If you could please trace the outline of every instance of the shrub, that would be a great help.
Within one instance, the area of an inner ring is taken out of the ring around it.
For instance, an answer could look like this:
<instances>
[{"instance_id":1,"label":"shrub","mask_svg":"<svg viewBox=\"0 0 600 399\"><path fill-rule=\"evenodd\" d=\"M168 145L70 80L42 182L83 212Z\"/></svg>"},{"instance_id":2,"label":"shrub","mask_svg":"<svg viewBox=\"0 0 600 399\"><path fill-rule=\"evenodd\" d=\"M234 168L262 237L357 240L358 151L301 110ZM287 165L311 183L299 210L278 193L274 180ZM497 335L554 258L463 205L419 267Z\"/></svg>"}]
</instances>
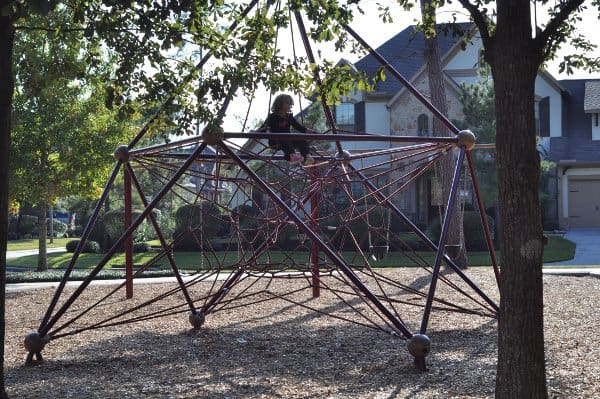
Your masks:
<instances>
[{"instance_id":1,"label":"shrub","mask_svg":"<svg viewBox=\"0 0 600 399\"><path fill-rule=\"evenodd\" d=\"M487 245L483 228L480 217L479 212L475 211L468 211L463 214L464 237L465 241L465 246L468 251L483 251L487 250ZM441 225L439 219L436 218L434 222L428 227L428 236L436 243L439 239L441 229ZM489 215L486 215L490 232L493 239L494 221Z\"/></svg>"},{"instance_id":2,"label":"shrub","mask_svg":"<svg viewBox=\"0 0 600 399\"><path fill-rule=\"evenodd\" d=\"M331 243L334 247L346 250L351 250L355 248L355 244L350 233L355 237L359 245L362 249L367 250L369 246L369 242L374 245L381 243L387 240L386 227L387 229L387 210L383 207L375 207L369 211L368 215L365 214L355 218L348 223L343 223L337 214L326 219L322 225L322 227ZM336 230L330 230L328 226L333 226L337 228ZM362 213L362 210L357 211Z\"/></svg>"},{"instance_id":3,"label":"shrub","mask_svg":"<svg viewBox=\"0 0 600 399\"><path fill-rule=\"evenodd\" d=\"M38 219L37 216L31 215L20 215L17 222L16 231L18 236L22 237L26 235L32 235L36 232L37 228L37 223Z\"/></svg>"},{"instance_id":4,"label":"shrub","mask_svg":"<svg viewBox=\"0 0 600 399\"><path fill-rule=\"evenodd\" d=\"M187 204L179 207L175 213L176 227L173 236L177 241L173 248L183 250L197 250L207 242L216 237L226 229L230 222L229 217L225 217L221 214L218 206L213 202L203 201L197 204Z\"/></svg>"},{"instance_id":5,"label":"shrub","mask_svg":"<svg viewBox=\"0 0 600 399\"><path fill-rule=\"evenodd\" d=\"M67 225L64 223L58 220L53 219L53 231L54 237L64 237L67 232ZM48 225L47 229L49 235L50 234L50 230L49 223L50 225L50 221L48 218Z\"/></svg>"},{"instance_id":6,"label":"shrub","mask_svg":"<svg viewBox=\"0 0 600 399\"><path fill-rule=\"evenodd\" d=\"M481 221L480 216L478 212L473 211L471 212L465 212L463 221L465 238L465 243L467 250L474 251L483 251L487 250L487 245L484 230ZM491 237L493 240L494 222L490 216L486 215Z\"/></svg>"},{"instance_id":7,"label":"shrub","mask_svg":"<svg viewBox=\"0 0 600 399\"><path fill-rule=\"evenodd\" d=\"M257 246L263 243L266 239L265 232L262 228L262 221L256 218L245 216L244 218L240 217L239 222L239 226L240 234L243 240L243 246L246 247L249 245L253 246Z\"/></svg>"},{"instance_id":8,"label":"shrub","mask_svg":"<svg viewBox=\"0 0 600 399\"><path fill-rule=\"evenodd\" d=\"M133 252L136 253L142 253L149 252L151 248L151 246L149 243L145 242L139 242L133 244Z\"/></svg>"},{"instance_id":9,"label":"shrub","mask_svg":"<svg viewBox=\"0 0 600 399\"><path fill-rule=\"evenodd\" d=\"M100 243L101 248L106 248L108 245L108 234L106 233L106 229L102 219L98 218L88 237L89 240L95 241ZM81 236L83 232L83 228L78 235Z\"/></svg>"},{"instance_id":10,"label":"shrub","mask_svg":"<svg viewBox=\"0 0 600 399\"><path fill-rule=\"evenodd\" d=\"M120 209L106 212L102 218L103 225L106 236L106 241L104 244L104 249L106 250L113 246L125 230L124 217L124 210ZM136 228L133 234L133 242L142 242L146 240L148 235L148 223L145 221ZM132 211L132 222L142 213L139 211Z\"/></svg>"},{"instance_id":11,"label":"shrub","mask_svg":"<svg viewBox=\"0 0 600 399\"><path fill-rule=\"evenodd\" d=\"M543 230L546 231L558 230L560 229L560 225L558 220L556 219L546 219L548 220L543 220Z\"/></svg>"},{"instance_id":12,"label":"shrub","mask_svg":"<svg viewBox=\"0 0 600 399\"><path fill-rule=\"evenodd\" d=\"M16 239L17 236L18 238L17 227L18 217L16 216L11 216L13 215L9 216L9 223L8 232L9 236L12 236L16 237L11 239Z\"/></svg>"},{"instance_id":13,"label":"shrub","mask_svg":"<svg viewBox=\"0 0 600 399\"><path fill-rule=\"evenodd\" d=\"M97 241L93 241L87 240L84 244L82 251L82 253L100 253L100 246ZM79 244L80 240L71 240L67 242L66 247L66 251L70 253L74 253L76 248Z\"/></svg>"},{"instance_id":14,"label":"shrub","mask_svg":"<svg viewBox=\"0 0 600 399\"><path fill-rule=\"evenodd\" d=\"M247 204L243 204L238 206L232 210L232 216L234 219L239 217L240 219L245 217L257 215L258 211L255 207L253 207Z\"/></svg>"}]
</instances>

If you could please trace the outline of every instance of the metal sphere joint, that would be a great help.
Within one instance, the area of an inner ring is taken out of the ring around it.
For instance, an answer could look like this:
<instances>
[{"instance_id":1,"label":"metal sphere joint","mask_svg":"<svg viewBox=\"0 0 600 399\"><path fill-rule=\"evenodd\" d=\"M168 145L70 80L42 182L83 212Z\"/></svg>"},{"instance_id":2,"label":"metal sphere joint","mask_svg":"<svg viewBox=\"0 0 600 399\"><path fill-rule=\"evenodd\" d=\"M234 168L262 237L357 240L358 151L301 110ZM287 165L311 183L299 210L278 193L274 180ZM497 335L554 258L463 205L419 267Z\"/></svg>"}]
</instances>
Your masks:
<instances>
[{"instance_id":1,"label":"metal sphere joint","mask_svg":"<svg viewBox=\"0 0 600 399\"><path fill-rule=\"evenodd\" d=\"M189 321L193 328L197 329L201 327L204 324L205 320L205 315L200 311L192 311L189 316Z\"/></svg>"},{"instance_id":2,"label":"metal sphere joint","mask_svg":"<svg viewBox=\"0 0 600 399\"><path fill-rule=\"evenodd\" d=\"M129 157L129 149L127 145L120 145L115 149L114 153L114 157L118 160L124 162L128 161Z\"/></svg>"},{"instance_id":3,"label":"metal sphere joint","mask_svg":"<svg viewBox=\"0 0 600 399\"><path fill-rule=\"evenodd\" d=\"M215 145L222 141L224 137L224 131L222 127L218 125L214 124L208 124L203 130L201 136L203 141L210 145Z\"/></svg>"},{"instance_id":4,"label":"metal sphere joint","mask_svg":"<svg viewBox=\"0 0 600 399\"><path fill-rule=\"evenodd\" d=\"M30 353L40 353L48 342L50 341L50 336L48 335L41 336L38 332L30 332L25 338L23 344L26 350Z\"/></svg>"},{"instance_id":5,"label":"metal sphere joint","mask_svg":"<svg viewBox=\"0 0 600 399\"><path fill-rule=\"evenodd\" d=\"M431 342L428 336L424 334L414 334L408 341L407 346L409 353L415 357L424 357L428 355L430 351L431 347Z\"/></svg>"},{"instance_id":6,"label":"metal sphere joint","mask_svg":"<svg viewBox=\"0 0 600 399\"><path fill-rule=\"evenodd\" d=\"M468 151L472 150L474 147L476 142L476 138L474 134L469 130L463 130L457 133L457 139L456 146L460 148L463 147Z\"/></svg>"},{"instance_id":7,"label":"metal sphere joint","mask_svg":"<svg viewBox=\"0 0 600 399\"><path fill-rule=\"evenodd\" d=\"M342 150L336 154L336 161L341 161L346 165L350 163L350 159L352 155L348 150Z\"/></svg>"}]
</instances>

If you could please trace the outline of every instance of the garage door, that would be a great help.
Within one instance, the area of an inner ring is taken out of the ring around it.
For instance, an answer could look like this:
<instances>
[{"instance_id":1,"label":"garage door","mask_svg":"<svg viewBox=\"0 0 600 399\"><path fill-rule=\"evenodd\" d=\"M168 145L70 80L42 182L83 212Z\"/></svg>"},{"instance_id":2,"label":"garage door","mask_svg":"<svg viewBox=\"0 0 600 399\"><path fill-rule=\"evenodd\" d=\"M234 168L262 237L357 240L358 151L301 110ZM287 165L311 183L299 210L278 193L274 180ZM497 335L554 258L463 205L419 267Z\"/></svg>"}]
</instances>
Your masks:
<instances>
[{"instance_id":1,"label":"garage door","mask_svg":"<svg viewBox=\"0 0 600 399\"><path fill-rule=\"evenodd\" d=\"M575 180L571 179L569 182L569 223L571 227L600 227L600 180L595 179Z\"/></svg>"}]
</instances>

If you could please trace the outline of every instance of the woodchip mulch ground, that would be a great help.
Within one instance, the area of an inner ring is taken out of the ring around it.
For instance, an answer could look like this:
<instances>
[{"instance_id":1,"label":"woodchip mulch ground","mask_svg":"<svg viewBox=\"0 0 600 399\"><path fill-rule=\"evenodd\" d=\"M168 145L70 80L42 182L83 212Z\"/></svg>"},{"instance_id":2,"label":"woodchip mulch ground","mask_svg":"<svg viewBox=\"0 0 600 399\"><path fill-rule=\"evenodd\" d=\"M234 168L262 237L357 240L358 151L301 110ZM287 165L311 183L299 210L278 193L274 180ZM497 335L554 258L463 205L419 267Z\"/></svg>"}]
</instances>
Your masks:
<instances>
[{"instance_id":1,"label":"woodchip mulch ground","mask_svg":"<svg viewBox=\"0 0 600 399\"><path fill-rule=\"evenodd\" d=\"M7 390L11 398L402 398L493 398L495 377L497 326L494 319L461 313L433 312L428 331L433 344L427 372L417 371L405 347L405 341L384 332L319 314L288 302L261 302L210 314L201 330L192 331L185 313L89 331L51 341L43 351L45 362L32 366L24 366L25 352L22 345L25 335L36 329L53 293L51 289L7 293L5 366ZM600 328L600 279L589 277L545 276L545 327L548 386L550 398L597 398L600 391L600 352L596 334ZM325 293L318 299L310 299L305 290L293 300L325 310L345 312L335 297ZM102 306L96 307L85 317L100 319L132 304L119 295ZM469 271L484 290L496 298L492 273L475 269ZM135 286L135 299L150 298L162 289L162 285L144 284ZM110 288L103 286L89 286L80 299L82 303L92 303ZM407 324L418 330L421 308L406 313ZM401 275L402 281L411 281L410 271L392 271ZM183 302L180 294L166 300L175 303ZM282 280L272 284L297 284L301 282Z\"/></svg>"}]
</instances>

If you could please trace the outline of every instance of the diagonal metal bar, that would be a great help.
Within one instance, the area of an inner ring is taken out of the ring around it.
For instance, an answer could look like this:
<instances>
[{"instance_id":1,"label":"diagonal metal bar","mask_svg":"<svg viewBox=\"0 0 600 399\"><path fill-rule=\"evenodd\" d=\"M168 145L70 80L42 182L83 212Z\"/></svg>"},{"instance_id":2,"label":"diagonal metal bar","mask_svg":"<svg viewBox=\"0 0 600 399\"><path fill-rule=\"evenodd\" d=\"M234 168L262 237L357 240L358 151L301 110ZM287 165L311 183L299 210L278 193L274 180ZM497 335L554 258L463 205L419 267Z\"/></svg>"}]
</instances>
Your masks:
<instances>
[{"instance_id":1,"label":"diagonal metal bar","mask_svg":"<svg viewBox=\"0 0 600 399\"><path fill-rule=\"evenodd\" d=\"M74 268L76 262L83 249L84 245L92 231L101 209L108 197L108 193L114 182L119 172L122 163L121 161L117 161L105 186L102 194L95 207L93 212L88 221L83 231L77 246L70 261L65 270L62 278L53 296L40 325L39 330L47 323L52 314L71 274Z\"/></svg>"},{"instance_id":2,"label":"diagonal metal bar","mask_svg":"<svg viewBox=\"0 0 600 399\"><path fill-rule=\"evenodd\" d=\"M44 336L68 309L91 282L116 252L121 245L129 235L133 233L136 228L140 225L147 216L156 206L195 160L198 155L206 148L206 143L202 143L192 152L188 158L159 192L132 224L127 228L115 243L108 251L99 263L81 283L51 319L39 329L39 333Z\"/></svg>"},{"instance_id":3,"label":"diagonal metal bar","mask_svg":"<svg viewBox=\"0 0 600 399\"><path fill-rule=\"evenodd\" d=\"M381 193L378 192L378 188L371 183L363 173L359 172L351 163L350 166L361 178L364 183L368 186L370 190L374 191L376 195L381 201L384 204L389 207L398 218L416 235L433 251L438 251L437 245L417 226L393 203ZM486 295L455 263L451 258L444 254L444 260L463 281L464 281L480 296L497 312L499 310L499 306Z\"/></svg>"},{"instance_id":4,"label":"diagonal metal bar","mask_svg":"<svg viewBox=\"0 0 600 399\"><path fill-rule=\"evenodd\" d=\"M319 68L318 65L314 70L313 76L320 92L321 102L327 121L334 134L337 133L337 129L333 115L333 114L330 108L327 104L327 99L321 78L320 79ZM295 11L294 13L306 53L311 65L317 65L310 43L302 17L298 11ZM342 151L341 144L337 141L337 147L338 151Z\"/></svg>"},{"instance_id":5,"label":"diagonal metal bar","mask_svg":"<svg viewBox=\"0 0 600 399\"><path fill-rule=\"evenodd\" d=\"M412 94L425 106L451 131L455 134L459 132L458 128L442 113L415 87L398 71L380 54L372 47L348 25L343 24L344 29L352 36L367 50L368 50L372 56L397 79L406 87L408 91Z\"/></svg>"},{"instance_id":6,"label":"diagonal metal bar","mask_svg":"<svg viewBox=\"0 0 600 399\"><path fill-rule=\"evenodd\" d=\"M204 65L212 56L212 52L207 52L196 65L193 71L186 76L176 87L176 88L162 104L158 108L154 114L149 119L130 143L128 147L131 150L135 145L148 131L154 122L176 98L177 89L191 82L196 76L198 70L201 70ZM241 11L240 17L229 26L228 31L230 32L236 29L239 24L250 12L254 8L258 2L258 0L252 0L242 12Z\"/></svg>"},{"instance_id":7,"label":"diagonal metal bar","mask_svg":"<svg viewBox=\"0 0 600 399\"><path fill-rule=\"evenodd\" d=\"M420 334L426 334L427 327L431 311L440 270L442 259L444 255L448 231L453 212L461 174L462 165L464 161L466 148L462 146L456 163L450 192L446 207L437 250L427 298L420 329Z\"/></svg>"},{"instance_id":8,"label":"diagonal metal bar","mask_svg":"<svg viewBox=\"0 0 600 399\"><path fill-rule=\"evenodd\" d=\"M201 310L202 314L206 315L210 313L244 274L246 271L246 267L241 267L228 277L221 287L218 293L210 298ZM251 258L246 263L253 262L269 248L268 242L276 235L277 230L274 230L255 250ZM314 190L311 191L300 203L305 204L309 198L312 198L315 194ZM242 159L238 157L238 161L245 165ZM289 220L289 215L287 219L282 222ZM220 144L225 147L224 143ZM269 188L271 192L273 191Z\"/></svg>"},{"instance_id":9,"label":"diagonal metal bar","mask_svg":"<svg viewBox=\"0 0 600 399\"><path fill-rule=\"evenodd\" d=\"M486 242L491 259L497 284L500 285L500 272L492 240L483 202L474 166L474 162L470 151L467 154L467 161L474 190L478 206L481 221L484 228L484 231Z\"/></svg>"}]
</instances>

